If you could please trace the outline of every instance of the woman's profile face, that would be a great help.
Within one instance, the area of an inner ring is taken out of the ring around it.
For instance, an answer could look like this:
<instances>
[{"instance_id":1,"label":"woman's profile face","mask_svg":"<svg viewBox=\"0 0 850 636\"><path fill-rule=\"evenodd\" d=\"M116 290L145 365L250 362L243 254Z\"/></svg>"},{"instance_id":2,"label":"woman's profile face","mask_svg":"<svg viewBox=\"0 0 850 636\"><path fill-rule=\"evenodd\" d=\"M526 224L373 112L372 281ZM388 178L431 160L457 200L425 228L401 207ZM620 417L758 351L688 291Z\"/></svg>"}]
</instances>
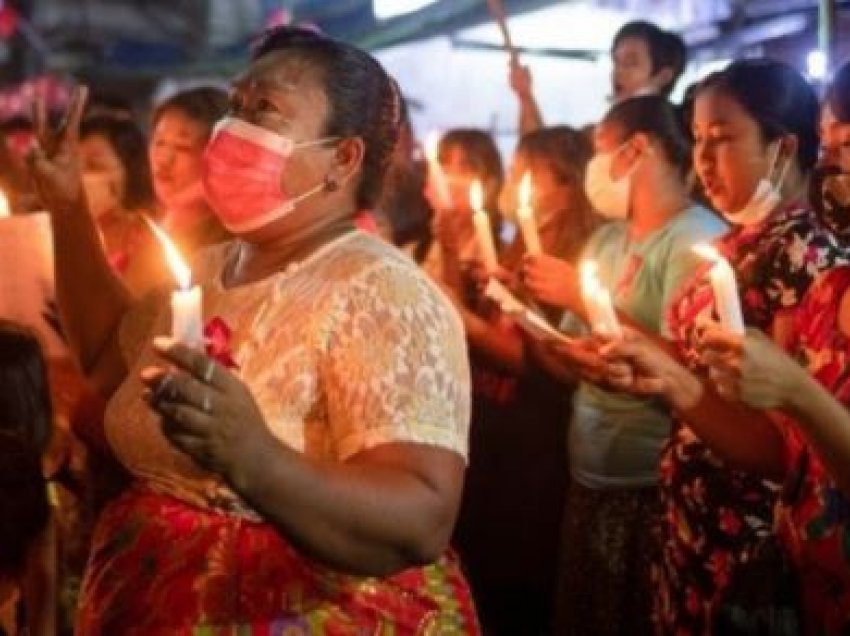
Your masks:
<instances>
[{"instance_id":1,"label":"woman's profile face","mask_svg":"<svg viewBox=\"0 0 850 636\"><path fill-rule=\"evenodd\" d=\"M126 188L126 170L115 148L106 136L98 133L93 133L82 138L79 143L79 149L83 172L88 176L101 182L103 187L108 190L116 205L120 205L124 199Z\"/></svg>"},{"instance_id":2,"label":"woman's profile face","mask_svg":"<svg viewBox=\"0 0 850 636\"><path fill-rule=\"evenodd\" d=\"M771 160L777 146L764 143L757 121L732 97L723 91L709 88L698 95L695 101L692 125L694 139L693 162L695 170L712 205L721 212L737 212L748 203L754 192L760 179L768 175Z\"/></svg>"},{"instance_id":3,"label":"woman's profile face","mask_svg":"<svg viewBox=\"0 0 850 636\"><path fill-rule=\"evenodd\" d=\"M850 173L850 123L840 121L835 115L830 105L826 103L821 110L820 125L821 147L821 164L839 169L844 173Z\"/></svg>"},{"instance_id":4,"label":"woman's profile face","mask_svg":"<svg viewBox=\"0 0 850 636\"><path fill-rule=\"evenodd\" d=\"M470 211L469 195L472 184L477 180L484 185L484 177L476 167L463 146L456 143L450 143L441 149L439 160L446 176L455 210L461 211Z\"/></svg>"},{"instance_id":5,"label":"woman's profile face","mask_svg":"<svg viewBox=\"0 0 850 636\"><path fill-rule=\"evenodd\" d=\"M152 131L149 146L149 158L154 188L158 200L167 207L201 180L203 152L208 138L208 131L206 125L191 118L181 110L173 107L161 113Z\"/></svg>"},{"instance_id":6,"label":"woman's profile face","mask_svg":"<svg viewBox=\"0 0 850 636\"><path fill-rule=\"evenodd\" d=\"M556 173L548 159L544 156L529 155L523 152L516 152L500 198L500 207L509 217L518 209L520 202L520 186L525 175L529 174L531 189L530 201L538 223L547 223L554 220L556 215L566 212L573 206L574 188Z\"/></svg>"}]
</instances>

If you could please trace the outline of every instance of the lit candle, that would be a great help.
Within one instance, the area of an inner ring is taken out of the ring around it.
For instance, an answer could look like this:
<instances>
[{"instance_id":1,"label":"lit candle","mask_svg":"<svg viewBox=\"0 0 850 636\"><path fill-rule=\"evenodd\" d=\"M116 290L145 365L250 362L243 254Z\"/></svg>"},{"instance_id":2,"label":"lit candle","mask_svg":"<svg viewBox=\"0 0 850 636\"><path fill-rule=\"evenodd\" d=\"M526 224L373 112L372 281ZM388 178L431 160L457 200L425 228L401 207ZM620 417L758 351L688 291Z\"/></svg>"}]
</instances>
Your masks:
<instances>
[{"instance_id":1,"label":"lit candle","mask_svg":"<svg viewBox=\"0 0 850 636\"><path fill-rule=\"evenodd\" d=\"M618 338L622 336L622 331L614 309L609 291L601 284L598 278L598 264L594 261L586 261L581 264L580 271L582 297L590 326L594 333Z\"/></svg>"},{"instance_id":2,"label":"lit candle","mask_svg":"<svg viewBox=\"0 0 850 636\"><path fill-rule=\"evenodd\" d=\"M202 297L201 288L197 285L192 285L191 272L174 244L165 232L157 225L145 217L152 231L162 245L169 266L173 273L179 288L172 292L171 299L172 325L172 338L190 347L201 348L203 344L202 309Z\"/></svg>"},{"instance_id":3,"label":"lit candle","mask_svg":"<svg viewBox=\"0 0 850 636\"><path fill-rule=\"evenodd\" d=\"M492 234L489 216L483 208L484 204L483 199L483 189L480 181L474 181L470 188L469 195L470 205L473 211L473 220L475 232L481 255L485 268L488 273L492 273L496 271L498 267L498 262Z\"/></svg>"},{"instance_id":4,"label":"lit candle","mask_svg":"<svg viewBox=\"0 0 850 636\"><path fill-rule=\"evenodd\" d=\"M11 213L9 204L8 199L4 192L0 189L0 218L6 218L11 216Z\"/></svg>"},{"instance_id":5,"label":"lit candle","mask_svg":"<svg viewBox=\"0 0 850 636\"><path fill-rule=\"evenodd\" d=\"M741 307L734 272L727 260L721 256L713 246L706 244L698 244L692 249L700 256L714 262L714 266L710 269L709 277L715 300L716 310L722 326L726 330L742 336L745 332Z\"/></svg>"},{"instance_id":6,"label":"lit candle","mask_svg":"<svg viewBox=\"0 0 850 636\"><path fill-rule=\"evenodd\" d=\"M439 147L441 136L440 132L434 131L426 137L425 147L425 151L428 168L428 176L433 188L439 207L446 209L451 208L453 204L451 193L445 173L439 160Z\"/></svg>"},{"instance_id":7,"label":"lit candle","mask_svg":"<svg viewBox=\"0 0 850 636\"><path fill-rule=\"evenodd\" d=\"M517 218L527 252L532 255L537 255L542 254L542 250L540 240L533 209L531 205L532 192L531 177L529 172L526 172L521 181L519 192L519 208L517 212Z\"/></svg>"}]
</instances>

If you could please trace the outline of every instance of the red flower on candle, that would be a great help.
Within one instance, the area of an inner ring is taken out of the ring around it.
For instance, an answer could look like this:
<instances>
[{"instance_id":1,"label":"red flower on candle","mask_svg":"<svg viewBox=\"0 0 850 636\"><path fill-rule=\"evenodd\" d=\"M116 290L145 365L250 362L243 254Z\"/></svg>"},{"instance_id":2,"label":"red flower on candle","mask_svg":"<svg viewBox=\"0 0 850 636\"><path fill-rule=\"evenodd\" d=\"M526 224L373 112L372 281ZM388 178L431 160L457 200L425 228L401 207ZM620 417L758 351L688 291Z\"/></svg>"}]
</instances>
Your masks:
<instances>
[{"instance_id":1,"label":"red flower on candle","mask_svg":"<svg viewBox=\"0 0 850 636\"><path fill-rule=\"evenodd\" d=\"M207 355L229 369L238 369L239 366L233 357L233 353L231 348L232 330L222 318L215 316L206 323L203 332L205 343L205 350Z\"/></svg>"}]
</instances>

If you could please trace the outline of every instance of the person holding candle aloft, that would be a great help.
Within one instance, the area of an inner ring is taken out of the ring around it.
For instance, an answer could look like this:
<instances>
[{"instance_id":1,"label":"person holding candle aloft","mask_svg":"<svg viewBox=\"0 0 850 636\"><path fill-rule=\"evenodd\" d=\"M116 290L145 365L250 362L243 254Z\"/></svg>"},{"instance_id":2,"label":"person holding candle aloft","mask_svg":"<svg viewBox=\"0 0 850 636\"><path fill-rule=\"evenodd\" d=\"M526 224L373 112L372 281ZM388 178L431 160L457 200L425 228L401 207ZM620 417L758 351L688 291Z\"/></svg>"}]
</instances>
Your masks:
<instances>
[{"instance_id":1,"label":"person holding candle aloft","mask_svg":"<svg viewBox=\"0 0 850 636\"><path fill-rule=\"evenodd\" d=\"M729 630L770 609L782 609L781 599L762 598L757 606L740 596L733 584L744 563L778 573L782 566L769 558L775 489L763 481L764 474L778 479L782 474L782 444L777 441L773 423L756 411L721 399L711 388L699 355L699 332L704 322L716 319L714 294L708 274L714 264L708 260L672 303L669 318L676 346L674 356L637 334L610 346L609 357L620 360L610 378L623 388L658 394L677 411L677 425L662 458L662 489L665 509L663 558L657 569L656 617L663 632ZM693 119L695 169L711 202L735 227L715 245L734 270L746 325L766 331L784 349L792 345L799 306L817 277L824 271L847 262L847 257L805 203L805 183L817 156L817 98L803 77L788 65L768 60L739 61L706 79L697 89Z\"/></svg>"},{"instance_id":2,"label":"person holding candle aloft","mask_svg":"<svg viewBox=\"0 0 850 636\"><path fill-rule=\"evenodd\" d=\"M544 363L554 368L565 367L583 375L573 405L568 444L571 477L561 543L560 586L558 597L558 633L651 633L649 569L653 555L652 521L657 515L657 457L670 432L671 413L655 402L624 396L597 382L602 363L595 338L577 338L574 345L559 346L552 352L541 354ZM638 97L616 104L596 128L594 139L595 154L587 168L586 189L591 205L611 221L597 229L587 242L579 259L582 269L613 298L622 316L653 334L667 334L663 311L683 280L691 276L701 260L691 250L695 242L710 240L725 230L721 219L690 201L686 184L689 149L671 105L661 97ZM552 256L527 256L522 272L523 284L538 301L564 308L579 316L586 315L577 263L571 264ZM599 332L603 325L590 324L592 331Z\"/></svg>"},{"instance_id":3,"label":"person holding candle aloft","mask_svg":"<svg viewBox=\"0 0 850 636\"><path fill-rule=\"evenodd\" d=\"M71 272L58 272L66 316L81 308L66 297L72 290L87 297L88 315L109 315L105 331L121 323L125 362L112 332L102 356L115 362L106 386L121 384L107 411L107 435L117 454L136 477L135 485L102 512L84 585L77 631L88 634L187 633L204 630L255 633L292 629L321 633L387 629L405 633L478 633L470 597L455 558L445 550L457 509L464 472L469 399L468 367L460 323L450 304L408 259L378 239L355 230L352 219L375 200L396 139L399 97L381 66L363 51L308 31L281 27L259 39L251 66L235 83L231 113L212 138L205 155L205 184L219 219L238 236L234 242L206 252L193 264L193 281L203 287L205 317L226 331L214 358L166 339L150 345L150 336L167 330L168 312L160 313L153 328L139 333L126 299L102 257L89 255L96 243L81 191L73 146L82 99L78 95L66 129L52 135L41 123L41 148L32 161L37 180L53 214L58 261Z\"/></svg>"}]
</instances>

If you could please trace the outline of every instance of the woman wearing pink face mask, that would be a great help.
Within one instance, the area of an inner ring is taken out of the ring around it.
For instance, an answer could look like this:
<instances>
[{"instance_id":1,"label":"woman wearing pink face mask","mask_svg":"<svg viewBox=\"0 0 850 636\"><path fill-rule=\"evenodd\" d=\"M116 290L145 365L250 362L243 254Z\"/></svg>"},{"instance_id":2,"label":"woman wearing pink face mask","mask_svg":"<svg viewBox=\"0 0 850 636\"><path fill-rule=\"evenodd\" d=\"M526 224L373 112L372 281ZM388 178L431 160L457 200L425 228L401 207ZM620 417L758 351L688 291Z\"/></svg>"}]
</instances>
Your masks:
<instances>
[{"instance_id":1,"label":"woman wearing pink face mask","mask_svg":"<svg viewBox=\"0 0 850 636\"><path fill-rule=\"evenodd\" d=\"M94 241L76 169L74 125L82 106L78 95L67 132L54 141L41 124L41 153L33 160L36 179L53 215L62 308L81 362L105 391L120 384L107 410L106 431L115 454L134 476L134 486L102 511L83 588L77 630L86 634L189 634L207 630L262 634L290 630L313 633L478 633L467 586L447 545L459 501L465 463L469 391L468 369L460 321L448 302L410 260L381 241L354 229L353 218L376 199L397 136L398 98L380 64L356 48L298 29L269 31L258 44L251 67L235 83L231 114L217 129L206 151L203 177L217 216L237 239L203 253L192 271L204 291L204 313L216 335L208 356L164 338L151 343L151 337L168 331L168 310L149 321L129 304L125 293L92 246Z\"/></svg>"}]
</instances>

